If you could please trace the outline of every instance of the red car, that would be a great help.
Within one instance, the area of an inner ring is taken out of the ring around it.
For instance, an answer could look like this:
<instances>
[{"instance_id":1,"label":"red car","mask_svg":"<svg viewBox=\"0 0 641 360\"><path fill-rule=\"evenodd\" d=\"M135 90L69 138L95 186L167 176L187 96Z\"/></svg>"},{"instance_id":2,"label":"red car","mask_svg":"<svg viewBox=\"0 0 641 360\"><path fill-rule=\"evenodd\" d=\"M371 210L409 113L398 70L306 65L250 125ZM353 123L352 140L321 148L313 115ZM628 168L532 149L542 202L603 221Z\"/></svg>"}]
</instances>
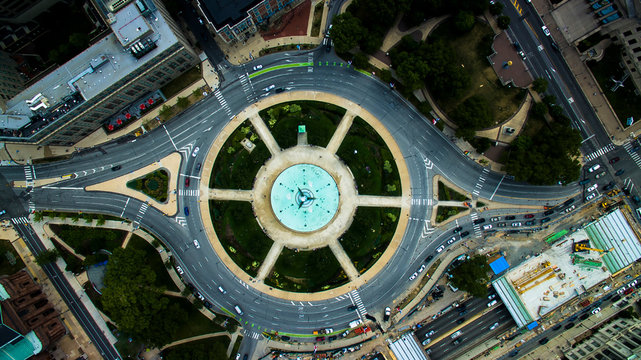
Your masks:
<instances>
[{"instance_id":1,"label":"red car","mask_svg":"<svg viewBox=\"0 0 641 360\"><path fill-rule=\"evenodd\" d=\"M320 337L316 337L316 341L319 342L324 341L325 339L325 337L323 336L318 336Z\"/></svg>"},{"instance_id":2,"label":"red car","mask_svg":"<svg viewBox=\"0 0 641 360\"><path fill-rule=\"evenodd\" d=\"M611 164L613 164L619 161L620 159L619 157L615 157L609 160L610 165Z\"/></svg>"},{"instance_id":3,"label":"red car","mask_svg":"<svg viewBox=\"0 0 641 360\"><path fill-rule=\"evenodd\" d=\"M534 216L534 214L528 214L523 217L527 219L529 218L533 218Z\"/></svg>"},{"instance_id":4,"label":"red car","mask_svg":"<svg viewBox=\"0 0 641 360\"><path fill-rule=\"evenodd\" d=\"M190 183L190 179L188 176L185 180L185 187L189 187Z\"/></svg>"}]
</instances>

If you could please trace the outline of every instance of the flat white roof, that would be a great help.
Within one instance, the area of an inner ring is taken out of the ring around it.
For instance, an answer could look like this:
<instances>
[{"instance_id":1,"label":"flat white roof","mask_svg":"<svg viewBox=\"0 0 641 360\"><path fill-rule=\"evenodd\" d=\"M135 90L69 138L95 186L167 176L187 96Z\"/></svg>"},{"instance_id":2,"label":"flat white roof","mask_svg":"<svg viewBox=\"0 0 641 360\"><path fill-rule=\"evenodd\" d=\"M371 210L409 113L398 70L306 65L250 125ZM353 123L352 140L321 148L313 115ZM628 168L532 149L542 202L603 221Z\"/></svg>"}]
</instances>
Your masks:
<instances>
[{"instance_id":1,"label":"flat white roof","mask_svg":"<svg viewBox=\"0 0 641 360\"><path fill-rule=\"evenodd\" d=\"M397 340L389 344L389 346L397 360L427 360L425 353L421 346L414 337L411 333L407 333Z\"/></svg>"},{"instance_id":2,"label":"flat white roof","mask_svg":"<svg viewBox=\"0 0 641 360\"><path fill-rule=\"evenodd\" d=\"M590 239L590 243L593 247L607 250L614 249L603 256L603 260L609 271L615 273L641 258L641 245L635 232L630 225L623 212L618 209L585 226L585 230Z\"/></svg>"}]
</instances>

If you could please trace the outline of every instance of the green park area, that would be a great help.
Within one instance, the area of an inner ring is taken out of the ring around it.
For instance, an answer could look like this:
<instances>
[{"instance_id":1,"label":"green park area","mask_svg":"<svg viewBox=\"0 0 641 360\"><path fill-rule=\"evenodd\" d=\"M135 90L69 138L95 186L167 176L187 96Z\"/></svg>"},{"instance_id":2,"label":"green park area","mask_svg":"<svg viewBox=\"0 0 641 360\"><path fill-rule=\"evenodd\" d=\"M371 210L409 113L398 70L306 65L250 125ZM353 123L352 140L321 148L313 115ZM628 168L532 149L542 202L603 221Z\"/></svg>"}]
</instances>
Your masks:
<instances>
[{"instance_id":1,"label":"green park area","mask_svg":"<svg viewBox=\"0 0 641 360\"><path fill-rule=\"evenodd\" d=\"M324 147L328 144L346 110L335 105L321 102L311 101L295 101L297 102L282 103L263 110L259 114L268 126L273 136L280 147L284 149L292 147L297 145L297 134L299 125L305 125L307 134L308 144Z\"/></svg>"},{"instance_id":2,"label":"green park area","mask_svg":"<svg viewBox=\"0 0 641 360\"><path fill-rule=\"evenodd\" d=\"M156 279L153 285L159 288L163 288L170 291L180 291L169 275L169 271L171 268L171 264L169 261L167 264L163 262L157 249L151 244L141 237L134 234L128 242L126 248L139 250L144 252L147 264L151 267L152 271L156 274Z\"/></svg>"},{"instance_id":3,"label":"green park area","mask_svg":"<svg viewBox=\"0 0 641 360\"><path fill-rule=\"evenodd\" d=\"M24 268L25 264L17 253L10 241L2 240L0 243L0 275L10 275L15 273Z\"/></svg>"},{"instance_id":4,"label":"green park area","mask_svg":"<svg viewBox=\"0 0 641 360\"><path fill-rule=\"evenodd\" d=\"M463 33L458 30L453 19L443 22L430 36L431 41L446 41L452 51L456 56L456 65L461 67L469 79L468 85L462 88L453 96L445 96L437 91L433 93L440 107L453 119L463 126L473 125L475 129L479 129L494 126L508 119L517 111L525 96L525 91L511 86L503 86L486 57L491 53L491 45L494 34L491 28L486 24L477 20L471 30Z\"/></svg>"},{"instance_id":5,"label":"green park area","mask_svg":"<svg viewBox=\"0 0 641 360\"><path fill-rule=\"evenodd\" d=\"M442 182L438 180L438 200L443 201L463 201L470 200L466 196L447 186Z\"/></svg>"},{"instance_id":6,"label":"green park area","mask_svg":"<svg viewBox=\"0 0 641 360\"><path fill-rule=\"evenodd\" d=\"M359 117L356 117L337 152L338 156L347 164L354 176L359 194L399 196L401 192L400 176L394 159L389 149L381 137L369 124Z\"/></svg>"},{"instance_id":7,"label":"green park area","mask_svg":"<svg viewBox=\"0 0 641 360\"><path fill-rule=\"evenodd\" d=\"M138 178L127 182L126 186L131 189L139 191L151 197L159 202L163 203L167 201L169 185L168 183L169 179L169 173L165 170L161 169L147 174L143 177Z\"/></svg>"},{"instance_id":8,"label":"green park area","mask_svg":"<svg viewBox=\"0 0 641 360\"><path fill-rule=\"evenodd\" d=\"M610 45L605 51L603 58L599 61L588 61L587 64L598 82L601 88L615 112L620 122L622 127L627 127L626 119L632 117L636 123L641 119L641 107L638 102L641 102L641 96L635 94L635 87L631 79L624 80L624 86L612 91L615 84L611 79L621 80L624 74L622 69L617 65L622 61L621 52L621 47L617 45Z\"/></svg>"},{"instance_id":9,"label":"green park area","mask_svg":"<svg viewBox=\"0 0 641 360\"><path fill-rule=\"evenodd\" d=\"M446 220L451 217L456 215L466 210L466 208L460 207L442 206L438 206L437 208L436 223L440 223Z\"/></svg>"},{"instance_id":10,"label":"green park area","mask_svg":"<svg viewBox=\"0 0 641 360\"><path fill-rule=\"evenodd\" d=\"M272 156L263 141L259 138L249 120L245 120L228 138L221 149L215 161L209 187L213 188L230 189L243 189L247 190L252 189L255 176L260 168ZM251 153L240 143L244 139L248 139L255 145Z\"/></svg>"},{"instance_id":11,"label":"green park area","mask_svg":"<svg viewBox=\"0 0 641 360\"><path fill-rule=\"evenodd\" d=\"M350 227L339 240L341 245L352 261L357 270L362 273L372 266L384 252L395 233L400 212L400 208L388 208L358 207L352 223Z\"/></svg>"},{"instance_id":12,"label":"green park area","mask_svg":"<svg viewBox=\"0 0 641 360\"><path fill-rule=\"evenodd\" d=\"M269 277L265 279L265 284L284 290L296 292L316 292L339 286L347 282L348 279L342 268L329 247L325 247L309 251L298 251L285 248L284 247Z\"/></svg>"},{"instance_id":13,"label":"green park area","mask_svg":"<svg viewBox=\"0 0 641 360\"><path fill-rule=\"evenodd\" d=\"M77 253L84 256L89 256L97 253L103 250L110 253L121 246L128 232L122 230L71 225L57 224L50 224L51 230Z\"/></svg>"},{"instance_id":14,"label":"green park area","mask_svg":"<svg viewBox=\"0 0 641 360\"><path fill-rule=\"evenodd\" d=\"M209 205L210 213L218 239L225 250L235 263L251 276L256 276L257 272L273 243L273 242L262 230L254 216L251 204L247 202L225 201L210 201Z\"/></svg>"},{"instance_id":15,"label":"green park area","mask_svg":"<svg viewBox=\"0 0 641 360\"><path fill-rule=\"evenodd\" d=\"M164 353L163 359L170 360L195 360L228 359L226 353L231 339L227 336L218 336L211 338L205 339L171 347L167 349ZM231 356L235 356L234 352Z\"/></svg>"}]
</instances>

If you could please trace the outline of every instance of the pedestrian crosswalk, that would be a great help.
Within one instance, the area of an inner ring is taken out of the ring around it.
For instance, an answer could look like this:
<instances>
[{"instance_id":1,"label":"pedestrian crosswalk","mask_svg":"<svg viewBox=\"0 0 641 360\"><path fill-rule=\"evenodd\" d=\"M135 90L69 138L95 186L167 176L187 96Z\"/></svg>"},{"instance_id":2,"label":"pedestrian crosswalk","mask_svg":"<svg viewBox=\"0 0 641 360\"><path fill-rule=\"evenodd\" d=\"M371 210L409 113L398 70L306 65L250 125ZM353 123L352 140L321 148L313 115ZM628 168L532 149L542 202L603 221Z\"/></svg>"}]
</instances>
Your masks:
<instances>
[{"instance_id":1,"label":"pedestrian crosswalk","mask_svg":"<svg viewBox=\"0 0 641 360\"><path fill-rule=\"evenodd\" d=\"M145 214L149 206L147 203L143 203L140 208L135 220L133 221L134 227L135 228L137 228Z\"/></svg>"},{"instance_id":2,"label":"pedestrian crosswalk","mask_svg":"<svg viewBox=\"0 0 641 360\"><path fill-rule=\"evenodd\" d=\"M479 238L482 236L482 232L479 224L474 224L473 226L474 232L476 237ZM472 213L470 216L473 222L478 219L478 214L476 213Z\"/></svg>"},{"instance_id":3,"label":"pedestrian crosswalk","mask_svg":"<svg viewBox=\"0 0 641 360\"><path fill-rule=\"evenodd\" d=\"M261 334L252 331L246 330L244 332L246 337L254 339L259 339L261 338Z\"/></svg>"},{"instance_id":4,"label":"pedestrian crosswalk","mask_svg":"<svg viewBox=\"0 0 641 360\"><path fill-rule=\"evenodd\" d=\"M609 143L609 144L585 156L585 162L589 162L611 151L615 149L615 145L611 143Z\"/></svg>"},{"instance_id":5,"label":"pedestrian crosswalk","mask_svg":"<svg viewBox=\"0 0 641 360\"><path fill-rule=\"evenodd\" d=\"M241 86L246 96L247 100L252 101L254 96L254 91L253 86L250 79L249 78L246 74L242 74L238 76Z\"/></svg>"},{"instance_id":6,"label":"pedestrian crosswalk","mask_svg":"<svg viewBox=\"0 0 641 360\"><path fill-rule=\"evenodd\" d=\"M415 198L411 199L411 205L424 205L431 206L433 203L433 199L424 199Z\"/></svg>"},{"instance_id":7,"label":"pedestrian crosswalk","mask_svg":"<svg viewBox=\"0 0 641 360\"><path fill-rule=\"evenodd\" d=\"M25 217L19 217L17 218L12 218L11 221L12 223L17 224L27 224L29 223L29 219Z\"/></svg>"},{"instance_id":8,"label":"pedestrian crosswalk","mask_svg":"<svg viewBox=\"0 0 641 360\"><path fill-rule=\"evenodd\" d=\"M227 113L230 118L232 118L232 113L230 108L229 107L228 103L227 103L219 89L214 90L214 94L217 99L221 105L221 106Z\"/></svg>"},{"instance_id":9,"label":"pedestrian crosswalk","mask_svg":"<svg viewBox=\"0 0 641 360\"><path fill-rule=\"evenodd\" d=\"M199 196L200 192L200 190L199 189L195 189L189 190L181 189L178 192L180 197L181 196L195 196L195 197Z\"/></svg>"},{"instance_id":10,"label":"pedestrian crosswalk","mask_svg":"<svg viewBox=\"0 0 641 360\"><path fill-rule=\"evenodd\" d=\"M632 158L639 168L641 168L641 157L637 152L633 151L634 145L632 142L628 142L624 144L625 151L626 150L627 151L631 158ZM636 141L633 142L636 144Z\"/></svg>"},{"instance_id":11,"label":"pedestrian crosswalk","mask_svg":"<svg viewBox=\"0 0 641 360\"><path fill-rule=\"evenodd\" d=\"M25 179L26 181L26 186L33 186L34 184L35 176L35 172L33 168L33 166L27 165L24 168Z\"/></svg>"},{"instance_id":12,"label":"pedestrian crosswalk","mask_svg":"<svg viewBox=\"0 0 641 360\"><path fill-rule=\"evenodd\" d=\"M486 176L488 175L490 170L487 167L483 169L481 174L480 174L474 189L472 193L475 195L473 196L479 196L481 190L486 180Z\"/></svg>"},{"instance_id":13,"label":"pedestrian crosswalk","mask_svg":"<svg viewBox=\"0 0 641 360\"><path fill-rule=\"evenodd\" d=\"M359 317L365 316L367 313L367 311L361 299L360 295L357 290L352 290L349 294L350 297L355 305L357 306L358 310Z\"/></svg>"},{"instance_id":14,"label":"pedestrian crosswalk","mask_svg":"<svg viewBox=\"0 0 641 360\"><path fill-rule=\"evenodd\" d=\"M35 211L35 203L31 200L29 200L28 203L28 207L29 213L34 213Z\"/></svg>"}]
</instances>

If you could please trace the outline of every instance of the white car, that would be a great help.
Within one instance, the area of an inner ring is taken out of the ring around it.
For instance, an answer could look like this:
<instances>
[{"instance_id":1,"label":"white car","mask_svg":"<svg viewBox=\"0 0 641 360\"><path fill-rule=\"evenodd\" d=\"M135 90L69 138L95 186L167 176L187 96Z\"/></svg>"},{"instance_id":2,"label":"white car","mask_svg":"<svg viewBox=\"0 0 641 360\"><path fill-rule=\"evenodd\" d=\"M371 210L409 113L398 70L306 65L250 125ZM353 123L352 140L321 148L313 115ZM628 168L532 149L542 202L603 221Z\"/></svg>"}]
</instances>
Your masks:
<instances>
[{"instance_id":1,"label":"white car","mask_svg":"<svg viewBox=\"0 0 641 360\"><path fill-rule=\"evenodd\" d=\"M424 271L426 267L425 265L420 265L422 266L418 269L417 273L419 273L419 274L423 272L421 271Z\"/></svg>"},{"instance_id":2,"label":"white car","mask_svg":"<svg viewBox=\"0 0 641 360\"><path fill-rule=\"evenodd\" d=\"M200 248L200 245L197 239L194 239L193 242L195 247L198 249Z\"/></svg>"},{"instance_id":3,"label":"white car","mask_svg":"<svg viewBox=\"0 0 641 360\"><path fill-rule=\"evenodd\" d=\"M566 210L565 208L565 212L568 213L572 211L576 208L575 205L571 205L573 206L567 208Z\"/></svg>"},{"instance_id":4,"label":"white car","mask_svg":"<svg viewBox=\"0 0 641 360\"><path fill-rule=\"evenodd\" d=\"M489 330L493 330L497 328L499 325L499 323L497 322L495 323L491 326L490 326Z\"/></svg>"},{"instance_id":5,"label":"white car","mask_svg":"<svg viewBox=\"0 0 641 360\"><path fill-rule=\"evenodd\" d=\"M510 225L513 227L518 227L522 226L522 223L520 222L515 222Z\"/></svg>"},{"instance_id":6,"label":"white car","mask_svg":"<svg viewBox=\"0 0 641 360\"><path fill-rule=\"evenodd\" d=\"M227 292L225 289L220 286L219 285L218 289L222 294L226 294Z\"/></svg>"},{"instance_id":7,"label":"white car","mask_svg":"<svg viewBox=\"0 0 641 360\"><path fill-rule=\"evenodd\" d=\"M253 70L256 71L261 69L264 67L261 65L257 65L253 67Z\"/></svg>"},{"instance_id":8,"label":"white car","mask_svg":"<svg viewBox=\"0 0 641 360\"><path fill-rule=\"evenodd\" d=\"M586 197L586 201L589 201L595 198L596 196L596 194L594 193L592 193Z\"/></svg>"},{"instance_id":9,"label":"white car","mask_svg":"<svg viewBox=\"0 0 641 360\"><path fill-rule=\"evenodd\" d=\"M526 60L527 57L526 56L524 52L522 51L518 51L519 56L524 60Z\"/></svg>"},{"instance_id":10,"label":"white car","mask_svg":"<svg viewBox=\"0 0 641 360\"><path fill-rule=\"evenodd\" d=\"M179 266L176 266L176 271L181 275L185 274L184 273L183 269Z\"/></svg>"},{"instance_id":11,"label":"white car","mask_svg":"<svg viewBox=\"0 0 641 360\"><path fill-rule=\"evenodd\" d=\"M601 172L594 177L597 179L598 179L606 174L606 173L607 172L603 171Z\"/></svg>"},{"instance_id":12,"label":"white car","mask_svg":"<svg viewBox=\"0 0 641 360\"><path fill-rule=\"evenodd\" d=\"M423 347L424 346L428 345L431 341L431 338L427 338L429 339L425 339L422 343Z\"/></svg>"},{"instance_id":13,"label":"white car","mask_svg":"<svg viewBox=\"0 0 641 360\"><path fill-rule=\"evenodd\" d=\"M1 210L0 213L0 215L4 215L6 212L6 210Z\"/></svg>"},{"instance_id":14,"label":"white car","mask_svg":"<svg viewBox=\"0 0 641 360\"><path fill-rule=\"evenodd\" d=\"M593 315L598 313L602 310L600 309L602 308L598 307L594 309L591 312Z\"/></svg>"},{"instance_id":15,"label":"white car","mask_svg":"<svg viewBox=\"0 0 641 360\"><path fill-rule=\"evenodd\" d=\"M275 84L274 86L273 84L265 88L264 89L265 92L269 92L271 90L275 88Z\"/></svg>"},{"instance_id":16,"label":"white car","mask_svg":"<svg viewBox=\"0 0 641 360\"><path fill-rule=\"evenodd\" d=\"M591 173L599 169L600 168L600 164L596 164L594 165L587 170Z\"/></svg>"},{"instance_id":17,"label":"white car","mask_svg":"<svg viewBox=\"0 0 641 360\"><path fill-rule=\"evenodd\" d=\"M437 254L438 253L439 253L443 251L445 247L443 246L445 245L442 245L440 246L436 249Z\"/></svg>"},{"instance_id":18,"label":"white car","mask_svg":"<svg viewBox=\"0 0 641 360\"><path fill-rule=\"evenodd\" d=\"M595 184L587 188L587 192L591 192L596 190L598 186L598 184Z\"/></svg>"},{"instance_id":19,"label":"white car","mask_svg":"<svg viewBox=\"0 0 641 360\"><path fill-rule=\"evenodd\" d=\"M436 330L432 330L426 334L425 337L429 337L433 335L434 335L435 331Z\"/></svg>"},{"instance_id":20,"label":"white car","mask_svg":"<svg viewBox=\"0 0 641 360\"><path fill-rule=\"evenodd\" d=\"M494 217L490 218L491 223L492 222L495 222L501 220L501 219L500 215L499 217Z\"/></svg>"},{"instance_id":21,"label":"white car","mask_svg":"<svg viewBox=\"0 0 641 360\"><path fill-rule=\"evenodd\" d=\"M489 295L488 298L490 300L494 299L496 296L496 294L491 294L493 295Z\"/></svg>"},{"instance_id":22,"label":"white car","mask_svg":"<svg viewBox=\"0 0 641 360\"><path fill-rule=\"evenodd\" d=\"M192 155L192 157L196 157L199 151L199 147L196 147L193 152Z\"/></svg>"},{"instance_id":23,"label":"white car","mask_svg":"<svg viewBox=\"0 0 641 360\"><path fill-rule=\"evenodd\" d=\"M542 26L542 29L544 33L546 36L550 36L551 35L550 30L546 27L548 26L543 25L545 26Z\"/></svg>"},{"instance_id":24,"label":"white car","mask_svg":"<svg viewBox=\"0 0 641 360\"><path fill-rule=\"evenodd\" d=\"M497 302L497 300L493 300L487 304L487 307L491 307L495 305Z\"/></svg>"},{"instance_id":25,"label":"white car","mask_svg":"<svg viewBox=\"0 0 641 360\"><path fill-rule=\"evenodd\" d=\"M410 276L409 280L412 281L419 275L417 274L419 273L415 272Z\"/></svg>"},{"instance_id":26,"label":"white car","mask_svg":"<svg viewBox=\"0 0 641 360\"><path fill-rule=\"evenodd\" d=\"M451 237L453 238L450 238L447 242L448 245L450 245L456 241L456 237Z\"/></svg>"},{"instance_id":27,"label":"white car","mask_svg":"<svg viewBox=\"0 0 641 360\"><path fill-rule=\"evenodd\" d=\"M484 225L483 228L483 230L488 230L492 229L492 225L490 224L486 225Z\"/></svg>"}]
</instances>

